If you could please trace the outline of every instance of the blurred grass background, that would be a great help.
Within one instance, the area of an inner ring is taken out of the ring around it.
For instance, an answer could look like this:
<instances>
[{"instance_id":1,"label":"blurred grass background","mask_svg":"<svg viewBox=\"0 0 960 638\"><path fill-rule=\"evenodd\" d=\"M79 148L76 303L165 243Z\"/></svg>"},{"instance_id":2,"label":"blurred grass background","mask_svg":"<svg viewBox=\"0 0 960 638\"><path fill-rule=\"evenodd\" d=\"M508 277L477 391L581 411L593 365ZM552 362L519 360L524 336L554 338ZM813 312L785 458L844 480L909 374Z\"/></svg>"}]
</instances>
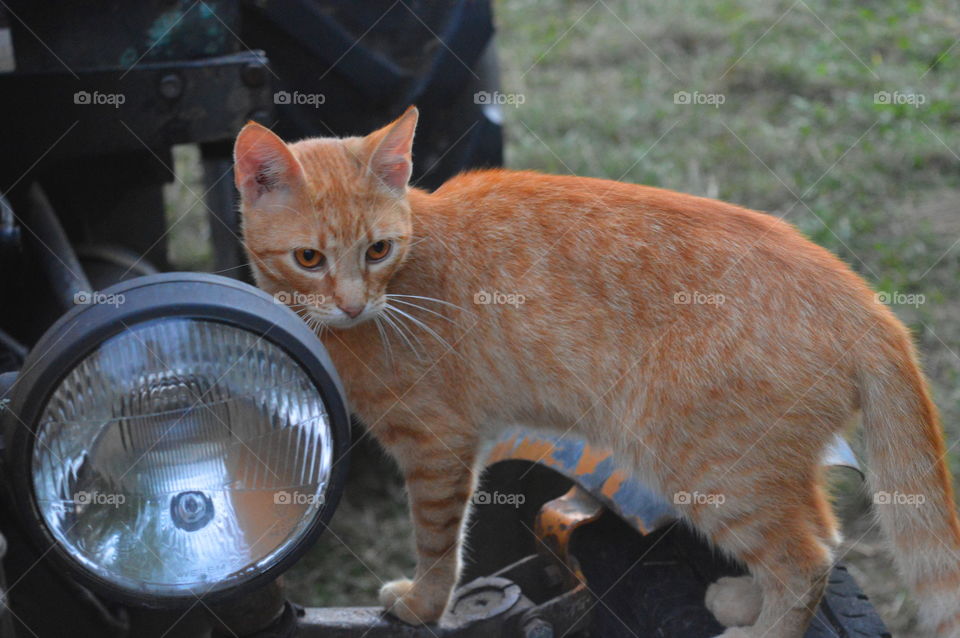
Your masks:
<instances>
[{"instance_id":1,"label":"blurred grass background","mask_svg":"<svg viewBox=\"0 0 960 638\"><path fill-rule=\"evenodd\" d=\"M520 106L504 106L508 166L617 179L715 197L786 218L817 242L837 253L881 292L923 296L924 303L896 305L894 310L914 330L951 445L960 442L960 175L957 98L960 75L960 7L956 1L834 3L827 0L690 0L668 6L652 0L502 0L496 4L503 93L523 95ZM379 583L412 571L413 563L402 489L390 464L368 450L355 464L353 481L331 528L315 549L286 579L295 599L311 605L374 604ZM845 558L896 634L909 635L915 607L882 553L865 517L865 499L850 479L842 481L838 501L850 541L859 540ZM205 219L185 188L170 187L171 222L192 206L197 210L178 224L171 247L173 261L186 268L204 267ZM677 93L723 96L721 105L675 103ZM178 167L187 175L196 170L196 151L179 150ZM955 473L960 470L956 446L949 455Z\"/></svg>"}]
</instances>

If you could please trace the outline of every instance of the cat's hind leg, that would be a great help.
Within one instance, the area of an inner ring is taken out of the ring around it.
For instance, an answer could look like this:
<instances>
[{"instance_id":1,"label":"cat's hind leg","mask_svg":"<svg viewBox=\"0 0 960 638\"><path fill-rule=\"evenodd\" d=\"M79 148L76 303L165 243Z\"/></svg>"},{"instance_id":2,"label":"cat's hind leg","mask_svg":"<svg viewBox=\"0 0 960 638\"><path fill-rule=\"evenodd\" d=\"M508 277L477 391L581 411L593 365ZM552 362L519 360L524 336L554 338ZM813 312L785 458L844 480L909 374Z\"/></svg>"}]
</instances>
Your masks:
<instances>
[{"instance_id":1,"label":"cat's hind leg","mask_svg":"<svg viewBox=\"0 0 960 638\"><path fill-rule=\"evenodd\" d=\"M755 623L761 611L762 599L760 587L750 575L743 576L729 576L720 578L708 587L705 598L705 606L724 627L737 627L751 625Z\"/></svg>"},{"instance_id":2,"label":"cat's hind leg","mask_svg":"<svg viewBox=\"0 0 960 638\"><path fill-rule=\"evenodd\" d=\"M720 623L726 627L742 627L752 625L756 622L760 614L762 605L762 595L761 586L752 575L722 577L708 587L705 598L705 605ZM814 484L811 489L815 516L814 525L815 534L834 552L838 549L842 539L839 533L837 521L824 491L818 484Z\"/></svg>"},{"instance_id":3,"label":"cat's hind leg","mask_svg":"<svg viewBox=\"0 0 960 638\"><path fill-rule=\"evenodd\" d=\"M753 488L740 495L724 492L724 502L721 506L701 508L688 514L694 525L709 535L716 546L741 561L748 567L760 598L759 610L732 597L727 598L723 609L716 589L710 602L719 621L753 621L751 625L730 627L722 638L802 638L819 604L833 560L835 530L828 529L832 522L825 518L820 507L824 500L822 489L813 482L797 482L795 490L784 494L778 507L757 507L756 490L771 490L775 486L758 479ZM745 593L749 593L748 581L738 580L735 586Z\"/></svg>"}]
</instances>

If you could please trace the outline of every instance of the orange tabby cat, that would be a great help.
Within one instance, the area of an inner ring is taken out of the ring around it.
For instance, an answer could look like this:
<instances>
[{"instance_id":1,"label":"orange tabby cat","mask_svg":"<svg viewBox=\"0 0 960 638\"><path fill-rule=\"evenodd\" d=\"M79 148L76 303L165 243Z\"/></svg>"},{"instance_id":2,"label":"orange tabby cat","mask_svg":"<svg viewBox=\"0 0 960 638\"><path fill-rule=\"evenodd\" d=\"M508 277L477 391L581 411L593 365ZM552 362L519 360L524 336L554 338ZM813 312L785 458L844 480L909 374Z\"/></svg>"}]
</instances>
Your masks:
<instances>
[{"instance_id":1,"label":"orange tabby cat","mask_svg":"<svg viewBox=\"0 0 960 638\"><path fill-rule=\"evenodd\" d=\"M291 292L294 308L316 327L340 374L352 409L397 461L408 487L417 551L416 577L384 585L380 600L395 616L417 625L440 617L459 572L462 522L474 482L479 445L495 429L518 423L575 434L618 453L642 479L669 498L678 491L718 497L677 505L679 515L749 568L752 577L720 580L708 592L707 605L728 627L723 637L800 637L810 621L841 538L817 469L826 445L862 409L871 465L870 489L890 495L876 507L900 569L917 592L926 629L938 636L960 637L960 535L940 427L907 330L843 262L774 217L720 202L648 187L592 179L500 170L467 172L431 193L408 187L417 110L411 107L398 120L364 138L310 139L287 145L263 126L248 123L236 141L236 183L242 195L245 241L258 285L270 293Z\"/></svg>"}]
</instances>

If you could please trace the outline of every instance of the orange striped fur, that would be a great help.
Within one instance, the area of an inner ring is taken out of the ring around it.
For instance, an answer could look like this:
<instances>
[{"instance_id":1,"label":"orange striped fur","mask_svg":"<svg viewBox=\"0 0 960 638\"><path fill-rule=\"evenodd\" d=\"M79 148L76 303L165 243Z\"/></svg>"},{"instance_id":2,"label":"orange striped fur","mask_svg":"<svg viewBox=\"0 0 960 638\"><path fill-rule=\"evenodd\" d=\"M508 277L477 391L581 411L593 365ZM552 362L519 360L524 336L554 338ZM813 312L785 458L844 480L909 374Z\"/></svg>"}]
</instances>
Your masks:
<instances>
[{"instance_id":1,"label":"orange striped fur","mask_svg":"<svg viewBox=\"0 0 960 638\"><path fill-rule=\"evenodd\" d=\"M414 579L385 584L380 599L396 616L413 624L434 621L442 614L459 571L461 534L481 442L500 427L519 423L577 435L611 450L668 499L685 492L698 498L677 504L678 513L723 550L748 565L753 580L723 579L708 592L708 606L731 627L723 636L802 637L822 592L840 538L823 488L818 464L827 442L861 411L870 455L869 485L877 494L901 495L876 507L902 573L918 589L923 619L932 635L960 638L960 566L955 558L960 538L941 430L907 330L848 266L779 219L730 204L648 187L593 179L501 170L471 172L454 178L432 194L407 186L417 111L411 108L395 122L365 138L311 139L287 145L265 128L250 123L236 143L236 181L242 195L245 242L258 285L270 293L285 293L292 307L317 329L342 378L352 409L397 461L407 481L418 559ZM311 249L324 255L322 268L305 269L294 256L296 249ZM383 246L388 241L388 256L374 261ZM742 596L746 586L761 595Z\"/></svg>"}]
</instances>

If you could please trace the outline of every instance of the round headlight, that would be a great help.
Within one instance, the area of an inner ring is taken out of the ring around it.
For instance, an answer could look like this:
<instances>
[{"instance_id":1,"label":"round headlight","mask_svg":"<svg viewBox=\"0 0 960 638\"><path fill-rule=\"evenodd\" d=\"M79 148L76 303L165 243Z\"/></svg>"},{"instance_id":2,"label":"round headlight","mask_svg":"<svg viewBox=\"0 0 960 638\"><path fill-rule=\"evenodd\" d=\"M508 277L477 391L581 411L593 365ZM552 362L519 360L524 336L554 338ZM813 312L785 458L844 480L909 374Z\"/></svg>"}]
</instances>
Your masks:
<instances>
[{"instance_id":1,"label":"round headlight","mask_svg":"<svg viewBox=\"0 0 960 638\"><path fill-rule=\"evenodd\" d=\"M37 344L16 383L11 411L19 423L11 429L10 466L17 468L18 500L29 524L54 557L95 588L122 600L159 604L220 596L274 577L310 544L331 516L342 487L349 433L345 406L335 373L318 339L297 316L259 290L227 279L206 275L173 274L141 278L90 296L89 303L73 309Z\"/></svg>"}]
</instances>

